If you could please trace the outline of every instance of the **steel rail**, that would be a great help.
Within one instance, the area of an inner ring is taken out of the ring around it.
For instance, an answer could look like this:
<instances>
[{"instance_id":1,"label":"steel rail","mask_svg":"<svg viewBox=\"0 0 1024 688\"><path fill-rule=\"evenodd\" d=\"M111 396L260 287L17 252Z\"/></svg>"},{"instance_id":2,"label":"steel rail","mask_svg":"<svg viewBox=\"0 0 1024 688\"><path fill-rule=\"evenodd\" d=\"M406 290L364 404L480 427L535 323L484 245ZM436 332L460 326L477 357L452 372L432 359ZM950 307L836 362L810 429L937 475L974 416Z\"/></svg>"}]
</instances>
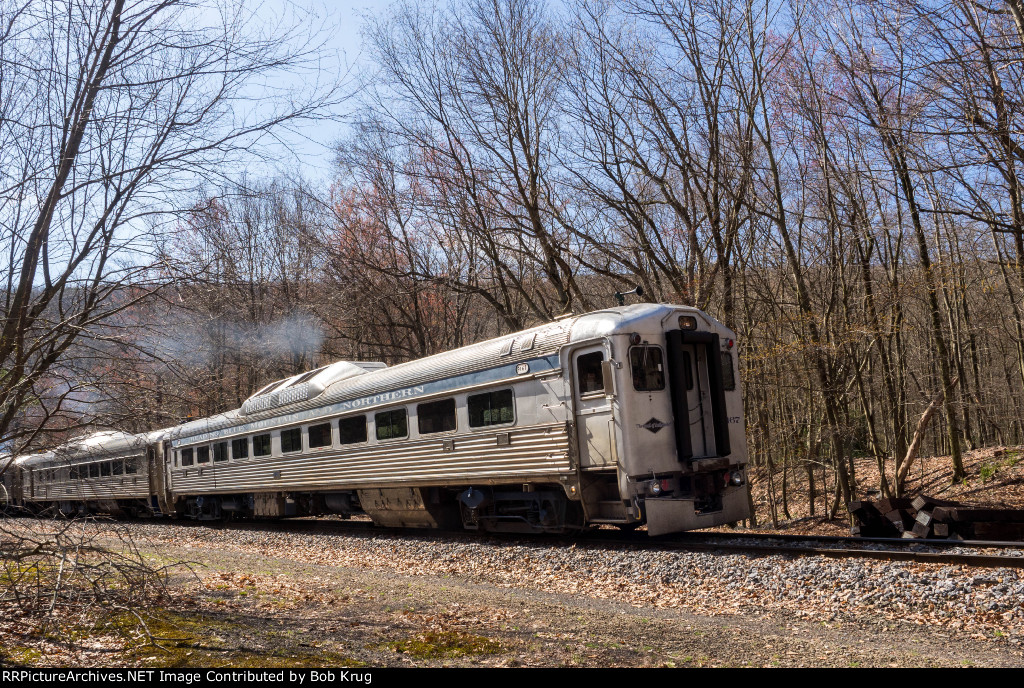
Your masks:
<instances>
[{"instance_id":1,"label":"steel rail","mask_svg":"<svg viewBox=\"0 0 1024 688\"><path fill-rule=\"evenodd\" d=\"M1024 568L1024 557L975 553L922 551L910 547L929 547L938 543L973 549L1016 548L1024 552L1024 543L1000 543L843 537L837 536L782 536L761 533L758 538L751 538L750 534L690 533L652 538L642 531L627 533L610 530L590 531L582 536L513 534L509 533L481 533L469 531L441 531L416 528L380 528L368 521L310 519L277 521L235 521L218 523L214 526L222 529L289 530L296 532L318 530L342 534L346 531L354 534L389 535L435 539L439 537L476 540L482 539L505 543L526 541L531 544L562 544L580 546L594 545L682 551L698 551L761 555L818 556L832 558L857 558L994 568ZM898 548L821 547L802 543L826 542L834 545L872 543ZM788 544L758 544L721 542L730 539L787 540ZM210 526L212 522L192 524Z\"/></svg>"}]
</instances>

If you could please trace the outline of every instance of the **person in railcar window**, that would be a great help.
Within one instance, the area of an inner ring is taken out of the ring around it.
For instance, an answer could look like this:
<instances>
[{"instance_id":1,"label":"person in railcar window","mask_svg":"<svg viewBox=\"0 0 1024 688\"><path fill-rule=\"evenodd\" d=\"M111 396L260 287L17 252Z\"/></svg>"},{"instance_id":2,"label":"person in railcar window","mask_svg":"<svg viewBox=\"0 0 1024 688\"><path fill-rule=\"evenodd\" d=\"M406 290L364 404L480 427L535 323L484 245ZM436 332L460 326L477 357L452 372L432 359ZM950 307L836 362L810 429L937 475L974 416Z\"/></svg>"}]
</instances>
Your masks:
<instances>
[{"instance_id":1,"label":"person in railcar window","mask_svg":"<svg viewBox=\"0 0 1024 688\"><path fill-rule=\"evenodd\" d=\"M579 393L583 395L600 392L604 390L602 371L601 366L604 359L603 352L598 351L579 356L577 360L577 368L579 389Z\"/></svg>"}]
</instances>

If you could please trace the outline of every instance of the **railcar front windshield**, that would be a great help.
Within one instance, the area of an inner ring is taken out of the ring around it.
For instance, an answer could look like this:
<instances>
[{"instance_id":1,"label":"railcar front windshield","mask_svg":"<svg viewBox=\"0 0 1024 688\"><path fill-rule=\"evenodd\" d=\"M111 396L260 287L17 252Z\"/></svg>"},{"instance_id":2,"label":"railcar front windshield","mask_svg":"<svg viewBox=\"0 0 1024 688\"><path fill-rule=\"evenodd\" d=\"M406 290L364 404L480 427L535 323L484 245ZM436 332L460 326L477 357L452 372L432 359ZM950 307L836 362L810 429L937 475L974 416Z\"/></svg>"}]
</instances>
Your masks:
<instances>
[{"instance_id":1,"label":"railcar front windshield","mask_svg":"<svg viewBox=\"0 0 1024 688\"><path fill-rule=\"evenodd\" d=\"M643 345L630 348L630 362L634 389L638 391L659 391L665 389L665 377L662 350L660 346Z\"/></svg>"}]
</instances>

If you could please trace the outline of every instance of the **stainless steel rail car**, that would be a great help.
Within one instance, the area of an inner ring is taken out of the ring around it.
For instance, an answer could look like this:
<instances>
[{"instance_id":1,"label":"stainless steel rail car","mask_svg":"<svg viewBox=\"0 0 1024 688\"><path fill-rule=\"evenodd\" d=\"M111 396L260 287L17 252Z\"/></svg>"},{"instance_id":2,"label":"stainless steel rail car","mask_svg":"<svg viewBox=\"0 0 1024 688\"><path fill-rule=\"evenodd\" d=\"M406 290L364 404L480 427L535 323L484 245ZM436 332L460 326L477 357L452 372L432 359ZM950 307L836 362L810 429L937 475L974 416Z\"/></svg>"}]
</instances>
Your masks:
<instances>
[{"instance_id":1,"label":"stainless steel rail car","mask_svg":"<svg viewBox=\"0 0 1024 688\"><path fill-rule=\"evenodd\" d=\"M53 507L68 515L92 512L126 515L160 513L160 507L153 497L163 486L162 458L157 449L164 431L135 435L114 431L93 434L50 451L18 457L15 463L18 475L16 480L21 503L39 508Z\"/></svg>"},{"instance_id":2,"label":"stainless steel rail car","mask_svg":"<svg viewBox=\"0 0 1024 688\"><path fill-rule=\"evenodd\" d=\"M601 523L631 527L646 523L651 535L720 525L749 516L745 479L746 448L733 333L708 315L689 307L643 304L566 317L538 327L404 364L340 362L270 384L249 398L240 409L134 439L136 456L147 458L148 508L165 514L212 519L231 514L270 518L328 513L369 515L377 524L515 531L565 531ZM90 501L64 485L38 493L35 474L24 475L34 500ZM47 470L45 460L22 459L24 470ZM123 508L120 496L105 500Z\"/></svg>"},{"instance_id":3,"label":"stainless steel rail car","mask_svg":"<svg viewBox=\"0 0 1024 688\"><path fill-rule=\"evenodd\" d=\"M0 453L0 489L0 513L9 513L20 506L21 491L19 482L20 472L15 468L13 463L14 457L8 453Z\"/></svg>"}]
</instances>

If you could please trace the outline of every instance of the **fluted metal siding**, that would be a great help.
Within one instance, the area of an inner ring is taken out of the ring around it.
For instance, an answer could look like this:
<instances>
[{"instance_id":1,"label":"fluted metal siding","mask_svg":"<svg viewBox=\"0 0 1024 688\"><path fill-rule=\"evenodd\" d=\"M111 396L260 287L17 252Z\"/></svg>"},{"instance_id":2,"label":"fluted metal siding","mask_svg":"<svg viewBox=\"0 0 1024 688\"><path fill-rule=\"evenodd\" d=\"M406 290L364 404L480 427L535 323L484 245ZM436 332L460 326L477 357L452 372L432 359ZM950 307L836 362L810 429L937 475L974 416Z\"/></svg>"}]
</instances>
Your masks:
<instances>
[{"instance_id":1,"label":"fluted metal siding","mask_svg":"<svg viewBox=\"0 0 1024 688\"><path fill-rule=\"evenodd\" d=\"M44 485L36 484L33 499L40 501L82 501L102 499L149 499L149 482L147 473L139 473L128 476L117 476L94 478L77 481L60 482Z\"/></svg>"},{"instance_id":2,"label":"fluted metal siding","mask_svg":"<svg viewBox=\"0 0 1024 688\"><path fill-rule=\"evenodd\" d=\"M30 489L28 476L25 477L25 493L34 501L80 501L102 499L148 499L150 494L148 464L145 451L111 453L104 451L105 447L96 447L96 454L89 457L87 463L82 461L86 454L80 453L73 460L66 457L64 452L50 452L45 462L37 459L30 468L37 471L53 468L65 475L71 465L85 465L101 461L136 458L139 472L125 475L115 475L77 480L60 480L50 483L42 483L37 479ZM139 440L130 444L139 451L142 439L155 433L136 436ZM126 445L116 445L122 449Z\"/></svg>"},{"instance_id":3,"label":"fluted metal siding","mask_svg":"<svg viewBox=\"0 0 1024 688\"><path fill-rule=\"evenodd\" d=\"M482 479L507 479L511 482L543 476L554 478L573 472L569 457L569 438L566 426L562 424L518 430L510 429L511 443L507 446L497 446L495 432L372 446L357 450L314 451L300 455L203 465L201 477L197 466L172 469L172 491L176 496L210 493L251 492L308 489L331 489L335 490L392 486L411 483L442 485L463 484ZM455 449L443 451L443 439L453 439ZM281 471L281 478L272 478L275 471Z\"/></svg>"}]
</instances>

